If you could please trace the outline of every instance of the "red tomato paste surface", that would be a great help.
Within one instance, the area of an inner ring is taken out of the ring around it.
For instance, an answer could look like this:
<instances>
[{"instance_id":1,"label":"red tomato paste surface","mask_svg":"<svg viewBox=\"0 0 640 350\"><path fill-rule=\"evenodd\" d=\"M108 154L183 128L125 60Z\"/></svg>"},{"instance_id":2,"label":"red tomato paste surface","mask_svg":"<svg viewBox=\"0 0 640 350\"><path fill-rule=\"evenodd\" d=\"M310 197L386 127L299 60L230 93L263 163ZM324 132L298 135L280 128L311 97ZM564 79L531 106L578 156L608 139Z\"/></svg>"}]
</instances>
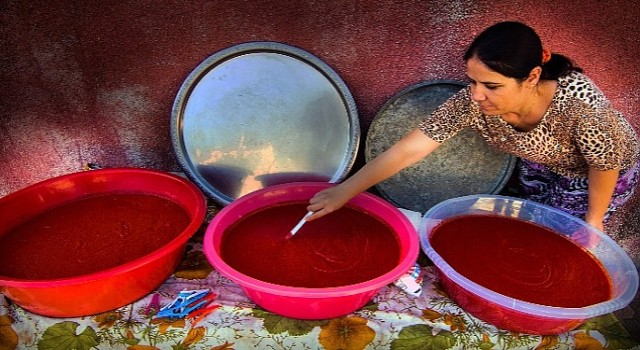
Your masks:
<instances>
[{"instance_id":1,"label":"red tomato paste surface","mask_svg":"<svg viewBox=\"0 0 640 350\"><path fill-rule=\"evenodd\" d=\"M91 273L114 267L141 257L162 247L178 235L188 226L190 219L186 211L176 203L158 196L143 194L126 194L122 193L92 196L54 208L30 219L17 227L0 236L0 275L13 278L36 280L66 278Z\"/></svg>"},{"instance_id":2,"label":"red tomato paste surface","mask_svg":"<svg viewBox=\"0 0 640 350\"><path fill-rule=\"evenodd\" d=\"M582 307L608 300L613 292L609 277L598 260L587 251L565 237L539 225L507 217L476 215L468 215L447 220L438 225L432 234L430 241L433 248L457 272L480 285L507 296L521 300L549 306L564 307Z\"/></svg>"},{"instance_id":3,"label":"red tomato paste surface","mask_svg":"<svg viewBox=\"0 0 640 350\"><path fill-rule=\"evenodd\" d=\"M346 206L331 214L305 224L294 237L289 238L285 237L306 212L306 202L293 202L264 208L248 215L232 225L224 233L221 244L221 255L223 260L232 267L244 274L265 282L288 286L317 288L343 286L367 281L380 276L390 271L398 264L400 257L400 247L395 234L390 227L379 219L355 209Z\"/></svg>"}]
</instances>

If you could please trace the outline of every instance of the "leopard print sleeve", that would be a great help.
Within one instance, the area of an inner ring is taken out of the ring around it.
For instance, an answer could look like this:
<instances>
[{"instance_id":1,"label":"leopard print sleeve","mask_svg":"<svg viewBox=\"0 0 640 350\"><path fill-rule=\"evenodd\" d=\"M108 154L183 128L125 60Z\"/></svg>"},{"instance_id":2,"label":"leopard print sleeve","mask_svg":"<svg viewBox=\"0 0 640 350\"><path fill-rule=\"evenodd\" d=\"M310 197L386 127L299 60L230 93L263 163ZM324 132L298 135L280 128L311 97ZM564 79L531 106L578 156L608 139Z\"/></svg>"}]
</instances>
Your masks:
<instances>
[{"instance_id":1,"label":"leopard print sleeve","mask_svg":"<svg viewBox=\"0 0 640 350\"><path fill-rule=\"evenodd\" d=\"M573 134L580 152L589 166L601 170L608 170L616 168L625 169L633 165L637 160L640 149L636 132L622 114L615 109L597 86L587 77L583 73L573 72L567 76L560 79L559 84L561 88L560 98L562 102L573 106L580 105L576 108L568 108L569 113L568 118L577 118L578 122ZM579 105L570 102L575 99L582 101Z\"/></svg>"},{"instance_id":2,"label":"leopard print sleeve","mask_svg":"<svg viewBox=\"0 0 640 350\"><path fill-rule=\"evenodd\" d=\"M579 149L582 155L589 166L599 170L624 169L632 165L637 156L638 145L634 130L628 124L620 113L612 109L599 109L584 115L575 131L576 133L575 138Z\"/></svg>"},{"instance_id":3,"label":"leopard print sleeve","mask_svg":"<svg viewBox=\"0 0 640 350\"><path fill-rule=\"evenodd\" d=\"M458 132L466 127L470 126L474 113L479 114L479 109L473 108L475 104L472 102L469 88L465 87L452 96L448 99L428 116L427 116L423 122L418 125L418 128L428 136L434 140L441 143L453 136Z\"/></svg>"}]
</instances>

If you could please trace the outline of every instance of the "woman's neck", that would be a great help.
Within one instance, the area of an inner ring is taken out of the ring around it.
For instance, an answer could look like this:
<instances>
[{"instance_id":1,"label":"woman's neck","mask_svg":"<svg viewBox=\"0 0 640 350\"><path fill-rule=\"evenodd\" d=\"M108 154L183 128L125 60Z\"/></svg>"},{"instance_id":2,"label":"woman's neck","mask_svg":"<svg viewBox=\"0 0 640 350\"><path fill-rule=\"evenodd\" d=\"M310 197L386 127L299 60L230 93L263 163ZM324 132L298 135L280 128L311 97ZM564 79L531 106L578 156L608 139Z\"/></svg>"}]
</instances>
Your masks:
<instances>
[{"instance_id":1,"label":"woman's neck","mask_svg":"<svg viewBox=\"0 0 640 350\"><path fill-rule=\"evenodd\" d=\"M551 80L549 81L540 81L534 88L533 94L530 105L523 109L523 110L520 114L520 118L513 126L513 128L519 131L529 131L535 128L541 121L552 103L557 85L556 81Z\"/></svg>"}]
</instances>

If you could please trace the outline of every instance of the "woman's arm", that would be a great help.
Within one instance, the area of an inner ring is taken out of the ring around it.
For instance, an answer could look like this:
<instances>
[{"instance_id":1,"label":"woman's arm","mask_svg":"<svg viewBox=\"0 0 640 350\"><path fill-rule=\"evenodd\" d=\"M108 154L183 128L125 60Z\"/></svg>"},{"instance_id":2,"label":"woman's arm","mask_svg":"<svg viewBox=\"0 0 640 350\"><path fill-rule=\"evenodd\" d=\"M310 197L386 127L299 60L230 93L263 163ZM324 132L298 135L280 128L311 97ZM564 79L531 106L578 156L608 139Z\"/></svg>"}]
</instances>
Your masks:
<instances>
[{"instance_id":1,"label":"woman's arm","mask_svg":"<svg viewBox=\"0 0 640 350\"><path fill-rule=\"evenodd\" d=\"M416 128L401 139L390 148L369 162L352 176L337 186L318 192L310 201L307 209L315 213L306 220L314 220L338 209L348 202L351 198L384 180L394 175L403 169L417 162L428 155L441 144L427 136L420 130Z\"/></svg>"},{"instance_id":2,"label":"woman's arm","mask_svg":"<svg viewBox=\"0 0 640 350\"><path fill-rule=\"evenodd\" d=\"M590 167L588 175L588 210L585 216L585 221L590 224L604 232L604 226L603 221L611 200L619 175L619 169L608 170L604 171L591 168Z\"/></svg>"}]
</instances>

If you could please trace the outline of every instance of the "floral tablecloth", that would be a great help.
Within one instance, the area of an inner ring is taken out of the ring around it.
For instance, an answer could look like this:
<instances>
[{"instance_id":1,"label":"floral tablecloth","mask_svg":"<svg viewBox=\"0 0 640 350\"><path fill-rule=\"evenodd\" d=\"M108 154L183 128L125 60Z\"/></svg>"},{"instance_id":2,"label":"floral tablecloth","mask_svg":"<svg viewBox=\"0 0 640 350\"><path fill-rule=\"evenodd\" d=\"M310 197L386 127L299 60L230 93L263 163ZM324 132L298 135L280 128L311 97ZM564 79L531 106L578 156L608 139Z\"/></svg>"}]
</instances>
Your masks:
<instances>
[{"instance_id":1,"label":"floral tablecloth","mask_svg":"<svg viewBox=\"0 0 640 350\"><path fill-rule=\"evenodd\" d=\"M554 336L539 336L513 333L496 328L470 315L454 303L439 287L435 272L423 256L419 261L424 268L423 294L418 297L409 296L394 285L385 286L371 302L361 309L349 315L333 319L313 321L288 319L266 311L255 305L236 284L216 272L207 261L202 250L202 229L190 241L181 264L174 274L153 292L138 301L109 312L80 318L48 318L29 313L0 294L0 349L131 349L172 349L176 350L189 349L324 349L331 350L388 349L404 350L417 349L627 349L640 348L612 314L589 320L575 330ZM220 306L196 324L185 318L161 318L156 316L159 309L173 300L181 290L209 289L216 296L212 303Z\"/></svg>"}]
</instances>

